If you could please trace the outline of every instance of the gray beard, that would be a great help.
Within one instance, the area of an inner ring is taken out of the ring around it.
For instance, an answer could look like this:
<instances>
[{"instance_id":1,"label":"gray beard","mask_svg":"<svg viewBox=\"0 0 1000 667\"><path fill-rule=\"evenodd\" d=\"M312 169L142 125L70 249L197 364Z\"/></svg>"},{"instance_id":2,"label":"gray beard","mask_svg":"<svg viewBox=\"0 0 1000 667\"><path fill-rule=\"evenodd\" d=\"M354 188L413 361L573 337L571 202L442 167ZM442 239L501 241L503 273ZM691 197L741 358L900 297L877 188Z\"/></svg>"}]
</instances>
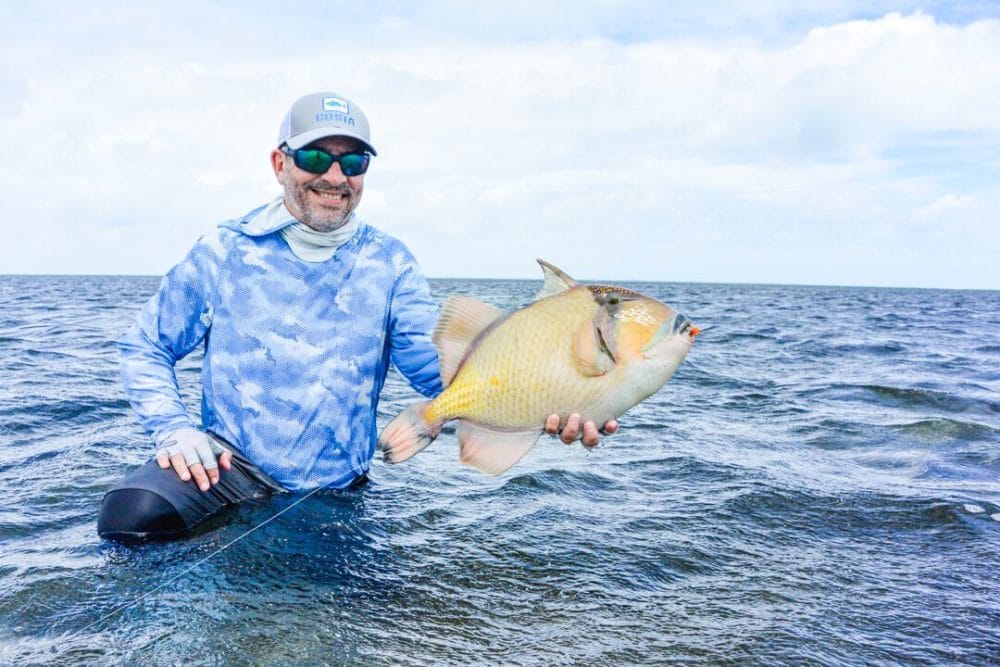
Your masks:
<instances>
[{"instance_id":1,"label":"gray beard","mask_svg":"<svg viewBox=\"0 0 1000 667\"><path fill-rule=\"evenodd\" d=\"M329 232L340 228L346 224L351 215L352 211L348 210L343 214L332 220L316 215L308 205L301 193L294 193L291 198L302 217L301 222L312 230L319 232Z\"/></svg>"},{"instance_id":2,"label":"gray beard","mask_svg":"<svg viewBox=\"0 0 1000 667\"><path fill-rule=\"evenodd\" d=\"M333 219L323 216L310 207L307 201L307 195L308 187L297 188L284 183L286 201L294 205L294 210L298 211L301 217L299 221L311 229L318 232L329 232L340 228L350 219L354 206L349 206L349 210ZM326 188L327 191L339 192L346 195L349 203L356 203L354 200L355 194L345 186L338 188ZM291 212L293 207L288 207Z\"/></svg>"}]
</instances>

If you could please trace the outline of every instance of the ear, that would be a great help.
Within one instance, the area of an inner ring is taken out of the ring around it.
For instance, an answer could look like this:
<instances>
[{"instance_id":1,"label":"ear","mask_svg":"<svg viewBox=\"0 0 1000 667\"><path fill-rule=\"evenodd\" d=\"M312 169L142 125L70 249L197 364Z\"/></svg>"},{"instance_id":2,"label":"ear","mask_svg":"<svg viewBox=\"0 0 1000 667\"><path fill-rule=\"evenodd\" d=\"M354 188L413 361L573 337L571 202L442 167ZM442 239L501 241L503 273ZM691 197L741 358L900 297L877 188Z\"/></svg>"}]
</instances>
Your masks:
<instances>
[{"instance_id":1,"label":"ear","mask_svg":"<svg viewBox=\"0 0 1000 667\"><path fill-rule=\"evenodd\" d=\"M273 170L278 181L281 182L281 177L286 167L285 154L276 148L271 151L271 161Z\"/></svg>"}]
</instances>

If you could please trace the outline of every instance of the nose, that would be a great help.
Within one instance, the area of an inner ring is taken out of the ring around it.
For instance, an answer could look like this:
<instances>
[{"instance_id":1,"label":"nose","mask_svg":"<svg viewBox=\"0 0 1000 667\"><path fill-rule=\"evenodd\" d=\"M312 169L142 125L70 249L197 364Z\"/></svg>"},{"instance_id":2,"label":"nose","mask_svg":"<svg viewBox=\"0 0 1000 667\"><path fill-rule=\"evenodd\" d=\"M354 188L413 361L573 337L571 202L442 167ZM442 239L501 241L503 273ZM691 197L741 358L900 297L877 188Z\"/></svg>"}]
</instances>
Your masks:
<instances>
[{"instance_id":1,"label":"nose","mask_svg":"<svg viewBox=\"0 0 1000 667\"><path fill-rule=\"evenodd\" d=\"M332 184L337 185L346 183L348 179L343 173L339 162L334 162L327 171L320 175L319 178Z\"/></svg>"}]
</instances>

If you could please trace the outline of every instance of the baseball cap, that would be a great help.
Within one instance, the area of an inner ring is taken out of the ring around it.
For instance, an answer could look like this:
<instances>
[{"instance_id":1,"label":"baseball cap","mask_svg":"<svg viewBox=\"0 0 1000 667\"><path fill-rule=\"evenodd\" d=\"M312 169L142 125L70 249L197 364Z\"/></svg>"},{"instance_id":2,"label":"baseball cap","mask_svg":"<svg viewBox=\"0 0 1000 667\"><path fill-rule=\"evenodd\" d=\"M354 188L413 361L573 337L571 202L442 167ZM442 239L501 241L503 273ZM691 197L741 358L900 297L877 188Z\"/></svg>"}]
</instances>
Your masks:
<instances>
[{"instance_id":1,"label":"baseball cap","mask_svg":"<svg viewBox=\"0 0 1000 667\"><path fill-rule=\"evenodd\" d=\"M372 155L377 154L370 142L370 133L368 120L360 108L348 98L333 92L316 92L304 96L295 101L281 123L278 138L278 145L286 144L292 149L297 149L321 138L332 136L343 136L359 140Z\"/></svg>"}]
</instances>

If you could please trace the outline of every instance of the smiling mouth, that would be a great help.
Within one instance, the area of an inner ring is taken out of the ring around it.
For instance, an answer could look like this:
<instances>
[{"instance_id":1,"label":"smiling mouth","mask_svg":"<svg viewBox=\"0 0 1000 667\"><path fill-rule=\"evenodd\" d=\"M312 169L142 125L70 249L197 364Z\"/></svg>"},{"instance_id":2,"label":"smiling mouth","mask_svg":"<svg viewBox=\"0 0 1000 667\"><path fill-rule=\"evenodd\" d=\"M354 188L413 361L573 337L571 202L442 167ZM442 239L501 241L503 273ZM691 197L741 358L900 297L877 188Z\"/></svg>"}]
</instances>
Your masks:
<instances>
[{"instance_id":1,"label":"smiling mouth","mask_svg":"<svg viewBox=\"0 0 1000 667\"><path fill-rule=\"evenodd\" d=\"M345 201L348 199L348 195L341 191L319 190L321 189L310 188L311 192L318 196L321 200L333 203L340 203Z\"/></svg>"}]
</instances>

